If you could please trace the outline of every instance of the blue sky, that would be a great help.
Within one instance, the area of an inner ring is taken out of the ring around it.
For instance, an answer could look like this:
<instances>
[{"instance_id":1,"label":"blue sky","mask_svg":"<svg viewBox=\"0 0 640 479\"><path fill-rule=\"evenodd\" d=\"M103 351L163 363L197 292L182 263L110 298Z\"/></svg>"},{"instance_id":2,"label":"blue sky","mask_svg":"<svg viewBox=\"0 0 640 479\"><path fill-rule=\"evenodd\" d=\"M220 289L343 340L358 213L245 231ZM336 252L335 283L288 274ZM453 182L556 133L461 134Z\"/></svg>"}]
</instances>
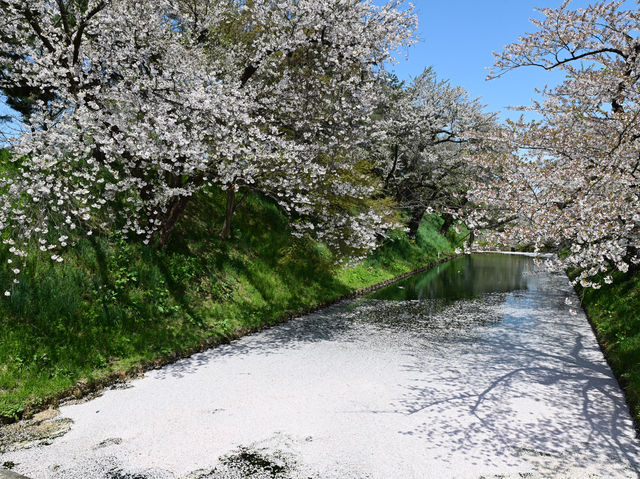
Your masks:
<instances>
[{"instance_id":1,"label":"blue sky","mask_svg":"<svg viewBox=\"0 0 640 479\"><path fill-rule=\"evenodd\" d=\"M539 14L533 10L537 7L559 7L563 0L413 0L419 19L419 43L407 50L408 62L403 55L398 55L400 63L393 67L400 78L407 80L420 74L426 66L432 65L442 79L448 78L452 84L463 86L475 97L480 97L488 111L501 111L500 118L517 118L520 113L506 110L509 105L527 105L535 94L534 89L558 83L563 78L561 74L534 68L528 68L512 71L500 79L485 81L488 69L493 63L492 51L500 52L504 46L517 40L519 36L535 29L528 19ZM571 8L586 7L587 0L573 0ZM6 110L0 99L0 115ZM376 0L375 4L384 4L387 0ZM628 5L633 8L633 2L629 0Z\"/></svg>"},{"instance_id":2,"label":"blue sky","mask_svg":"<svg viewBox=\"0 0 640 479\"><path fill-rule=\"evenodd\" d=\"M549 72L533 67L515 70L498 79L485 81L488 69L493 63L493 51L499 52L508 44L515 42L519 36L536 29L528 20L532 17L541 17L535 7L559 7L563 0L414 0L419 19L419 43L408 50L409 61L405 61L403 55L398 56L400 63L393 68L401 79L407 80L420 74L426 66L432 65L439 77L449 79L453 85L463 86L475 97L481 97L482 103L487 105L487 111L502 111L500 118L517 118L521 113L505 109L511 105L527 105L535 94L535 88L542 89L546 84L553 85L561 81L562 75L557 72ZM587 5L588 1L574 0L570 8L579 8ZM380 0L376 4L386 3Z\"/></svg>"},{"instance_id":3,"label":"blue sky","mask_svg":"<svg viewBox=\"0 0 640 479\"><path fill-rule=\"evenodd\" d=\"M6 133L11 136L16 125L13 127L6 123L0 123L0 148L5 142L5 138L2 133ZM6 105L4 102L4 99L2 95L0 95L0 116L5 115L15 115L16 113L8 107Z\"/></svg>"}]
</instances>

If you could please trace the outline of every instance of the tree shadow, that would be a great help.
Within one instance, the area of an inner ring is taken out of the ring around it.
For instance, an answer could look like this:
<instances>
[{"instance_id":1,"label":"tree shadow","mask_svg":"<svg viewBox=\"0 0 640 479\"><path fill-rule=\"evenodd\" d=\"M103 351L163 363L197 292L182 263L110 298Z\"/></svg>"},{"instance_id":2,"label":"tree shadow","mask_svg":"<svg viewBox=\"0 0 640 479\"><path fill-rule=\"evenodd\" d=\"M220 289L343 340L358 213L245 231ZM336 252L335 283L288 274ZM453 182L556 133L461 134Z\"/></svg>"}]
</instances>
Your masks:
<instances>
[{"instance_id":1,"label":"tree shadow","mask_svg":"<svg viewBox=\"0 0 640 479\"><path fill-rule=\"evenodd\" d=\"M373 417L381 415L392 417L399 437L421 444L426 454L456 470L464 464L477 470L512 469L555 477L579 471L595 471L605 477L634 477L640 475L640 455L632 421L624 397L603 356L583 314L572 316L563 301L574 294L565 278L550 276L540 279L532 290L481 296L475 300L463 300L452 303L427 301L378 301L366 298L344 302L181 361L153 374L158 378L187 376L224 359L279 355L298 350L300 359L310 347L323 343L354 351L353 360L358 361L359 351L401 352L404 361L397 364L400 378L406 378L386 407L343 411L359 415L357 420L376 421ZM369 380L377 381L374 371Z\"/></svg>"},{"instance_id":2,"label":"tree shadow","mask_svg":"<svg viewBox=\"0 0 640 479\"><path fill-rule=\"evenodd\" d=\"M164 260L161 253L154 249L151 252L151 259L153 264L161 274L167 287L169 293L175 304L179 305L181 310L187 313L187 314L192 320L201 325L205 324L205 318L197 311L193 308L186 298L186 290L185 285L181 284L174 276Z\"/></svg>"}]
</instances>

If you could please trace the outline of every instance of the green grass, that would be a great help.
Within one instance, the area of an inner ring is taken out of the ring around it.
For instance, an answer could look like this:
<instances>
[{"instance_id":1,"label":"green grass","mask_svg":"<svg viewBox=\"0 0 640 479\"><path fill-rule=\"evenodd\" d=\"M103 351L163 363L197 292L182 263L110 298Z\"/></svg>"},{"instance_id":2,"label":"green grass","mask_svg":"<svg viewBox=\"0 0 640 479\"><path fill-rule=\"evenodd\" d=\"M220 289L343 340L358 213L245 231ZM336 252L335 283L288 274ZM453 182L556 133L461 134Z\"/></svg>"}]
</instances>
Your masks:
<instances>
[{"instance_id":1,"label":"green grass","mask_svg":"<svg viewBox=\"0 0 640 479\"><path fill-rule=\"evenodd\" d=\"M604 285L600 290L586 289L582 290L583 304L593 324L608 361L624 389L636 424L640 424L640 274L626 275L619 273L614 276L614 282L610 285Z\"/></svg>"},{"instance_id":2,"label":"green grass","mask_svg":"<svg viewBox=\"0 0 640 479\"><path fill-rule=\"evenodd\" d=\"M396 233L366 261L358 266L336 269L332 256L326 249L309 239L296 239L291 236L285 216L270 201L257 197L249 198L235 217L232 240L223 243L217 239L224 199L219 191L196 198L165 251L113 238L98 237L83 241L65 256L65 263L53 265L41 259L29 263L10 299L0 299L0 417L19 417L70 391L78 384L94 384L125 371L130 371L161 358L165 360L195 349L200 345L222 342L253 329L276 323L281 318L332 300L356 290L385 280L435 260L438 252L451 253L456 237L444 238L437 233L442 220L434 216L424 219L415 242L409 241L404 233ZM3 265L0 270L0 284L7 284L13 277ZM0 264L7 265L7 251L0 249Z\"/></svg>"}]
</instances>

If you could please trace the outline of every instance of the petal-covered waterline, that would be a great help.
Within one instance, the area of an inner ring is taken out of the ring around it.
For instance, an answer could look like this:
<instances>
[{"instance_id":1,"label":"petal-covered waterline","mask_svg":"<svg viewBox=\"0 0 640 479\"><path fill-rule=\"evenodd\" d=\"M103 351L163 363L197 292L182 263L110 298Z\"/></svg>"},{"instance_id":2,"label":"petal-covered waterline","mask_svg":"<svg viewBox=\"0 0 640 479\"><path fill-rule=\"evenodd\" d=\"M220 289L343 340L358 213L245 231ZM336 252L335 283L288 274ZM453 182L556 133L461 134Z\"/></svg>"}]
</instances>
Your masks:
<instances>
[{"instance_id":1,"label":"petal-covered waterline","mask_svg":"<svg viewBox=\"0 0 640 479\"><path fill-rule=\"evenodd\" d=\"M151 372L127 389L110 390L92 401L63 407L59 419L68 420L72 427L66 434L23 450L7 449L1 460L16 463L15 470L34 478L190 478L342 478L475 478L509 477L638 478L640 448L624 397L600 350L584 313L566 276L545 271L526 256L476 255L457 259L362 298L344 302Z\"/></svg>"}]
</instances>

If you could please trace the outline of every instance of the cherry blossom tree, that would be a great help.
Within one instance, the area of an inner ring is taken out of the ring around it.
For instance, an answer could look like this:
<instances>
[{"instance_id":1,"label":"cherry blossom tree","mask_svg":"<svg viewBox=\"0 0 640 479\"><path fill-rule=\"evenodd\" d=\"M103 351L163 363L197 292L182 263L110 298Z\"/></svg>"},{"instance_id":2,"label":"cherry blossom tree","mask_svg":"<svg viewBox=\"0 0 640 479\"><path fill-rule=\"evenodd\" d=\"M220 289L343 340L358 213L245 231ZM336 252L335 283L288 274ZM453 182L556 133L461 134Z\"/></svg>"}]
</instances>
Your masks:
<instances>
[{"instance_id":1,"label":"cherry blossom tree","mask_svg":"<svg viewBox=\"0 0 640 479\"><path fill-rule=\"evenodd\" d=\"M414 238L425 212L437 212L445 217L444 231L452 224L462 208L466 208L469 202L466 194L476 168L471 156L483 147L482 135L495 127L494 115L483 112L483 107L477 99L472 99L463 88L450 85L449 81L439 80L432 68L428 68L408 86L387 81L381 85L387 92L384 96L387 100L380 110L380 127L384 135L384 141L380 143L376 156L386 189L396 200L401 207L409 211L409 235Z\"/></svg>"},{"instance_id":2,"label":"cherry blossom tree","mask_svg":"<svg viewBox=\"0 0 640 479\"><path fill-rule=\"evenodd\" d=\"M543 90L543 100L529 108L540 115L540 120L515 122L494 139L504 146L506 153L485 158L485 165L495 173L492 185L482 184L473 192L476 201L492 204L506 215L516 215L518 220L492 237L497 242L531 242L538 248L546 247L561 253L563 266L578 268L581 272L577 280L584 286L600 287L593 278L616 269L624 272L640 263L638 252L640 245L640 121L639 59L640 47L640 13L636 10L626 10L622 1L598 2L583 9L571 10L571 1L565 1L559 9L540 9L544 19L532 21L539 30L521 38L498 55L491 77L497 77L513 69L528 66L565 71L565 81L557 87ZM611 282L611 276L605 276L604 282Z\"/></svg>"},{"instance_id":3,"label":"cherry blossom tree","mask_svg":"<svg viewBox=\"0 0 640 479\"><path fill-rule=\"evenodd\" d=\"M396 0L380 8L367 1L338 0L265 2L213 0L159 0L151 3L134 0L0 0L0 56L13 62L1 70L0 89L8 91L24 88L37 93L26 117L23 134L11 141L12 165L4 169L0 184L0 232L18 263L34 245L57 261L62 261L62 252L77 233L90 234L97 228L164 244L194 193L212 183L229 191L223 237L228 236L237 191L255 191L273 197L290 215L297 235L310 233L335 249L365 251L373 247L376 234L392 225L387 212L369 200L376 187L369 178L357 145L366 130L376 98L372 85L395 49L410 42L417 19Z\"/></svg>"},{"instance_id":4,"label":"cherry blossom tree","mask_svg":"<svg viewBox=\"0 0 640 479\"><path fill-rule=\"evenodd\" d=\"M236 82L250 101L250 117L255 120L245 137L257 151L219 164L218 176L227 193L227 213L221 236L227 237L235 207L249 191L257 191L270 196L292 216L296 234L311 233L329 245L341 249L349 243L351 249L371 249L377 234L392 225L380 205L372 209L369 199L375 188L363 166L368 153L360 148L368 139L373 108L379 100L374 86L384 63L390 59L393 50L411 41L411 33L415 26L415 17L396 0L379 9L368 2L334 0L324 1L247 2L230 21L231 26L224 30L212 30L211 49L217 55L231 55L226 76L229 82Z\"/></svg>"}]
</instances>

